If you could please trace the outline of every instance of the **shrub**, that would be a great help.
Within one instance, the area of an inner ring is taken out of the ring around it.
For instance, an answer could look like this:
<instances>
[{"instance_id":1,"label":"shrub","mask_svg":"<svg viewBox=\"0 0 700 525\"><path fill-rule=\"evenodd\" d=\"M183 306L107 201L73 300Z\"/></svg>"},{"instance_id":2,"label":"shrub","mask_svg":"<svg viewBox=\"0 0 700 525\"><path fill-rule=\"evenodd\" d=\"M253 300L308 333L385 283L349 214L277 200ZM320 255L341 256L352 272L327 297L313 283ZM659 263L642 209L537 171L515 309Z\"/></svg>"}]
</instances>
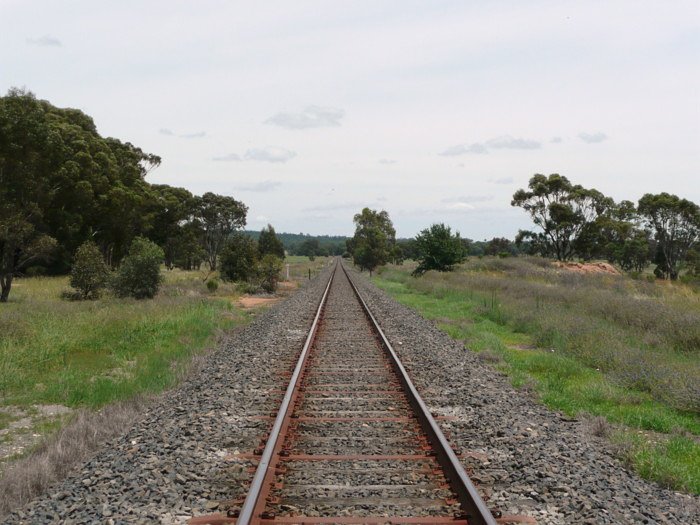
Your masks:
<instances>
[{"instance_id":1,"label":"shrub","mask_svg":"<svg viewBox=\"0 0 700 525\"><path fill-rule=\"evenodd\" d=\"M419 276L430 270L435 270L443 272L452 270L455 265L463 262L466 256L466 252L459 233L452 234L450 227L443 224L433 224L431 227L423 230L416 236L416 247L419 255L418 257L419 265L413 272L413 276Z\"/></svg>"},{"instance_id":2,"label":"shrub","mask_svg":"<svg viewBox=\"0 0 700 525\"><path fill-rule=\"evenodd\" d=\"M258 254L258 248L255 240L241 233L236 233L228 240L223 249L220 256L220 272L222 279L229 281L247 281L255 276Z\"/></svg>"},{"instance_id":3,"label":"shrub","mask_svg":"<svg viewBox=\"0 0 700 525\"><path fill-rule=\"evenodd\" d=\"M137 299L150 298L155 296L163 279L159 269L164 257L164 252L158 245L142 237L137 237L131 244L128 255L124 258L116 273L111 286L118 297L132 297Z\"/></svg>"},{"instance_id":4,"label":"shrub","mask_svg":"<svg viewBox=\"0 0 700 525\"><path fill-rule=\"evenodd\" d=\"M100 251L95 243L91 241L87 241L80 246L76 251L70 277L70 285L75 289L74 293L69 292L63 296L72 299L98 299L103 288L107 285L109 274L109 269Z\"/></svg>"},{"instance_id":5,"label":"shrub","mask_svg":"<svg viewBox=\"0 0 700 525\"><path fill-rule=\"evenodd\" d=\"M215 279L209 279L206 283L207 290L211 293L213 293L217 291L219 285L217 280Z\"/></svg>"},{"instance_id":6,"label":"shrub","mask_svg":"<svg viewBox=\"0 0 700 525\"><path fill-rule=\"evenodd\" d=\"M260 285L262 289L269 293L273 293L276 289L279 281L279 275L282 269L282 260L279 258L271 254L266 254L261 260L258 266L258 276L260 281Z\"/></svg>"}]
</instances>

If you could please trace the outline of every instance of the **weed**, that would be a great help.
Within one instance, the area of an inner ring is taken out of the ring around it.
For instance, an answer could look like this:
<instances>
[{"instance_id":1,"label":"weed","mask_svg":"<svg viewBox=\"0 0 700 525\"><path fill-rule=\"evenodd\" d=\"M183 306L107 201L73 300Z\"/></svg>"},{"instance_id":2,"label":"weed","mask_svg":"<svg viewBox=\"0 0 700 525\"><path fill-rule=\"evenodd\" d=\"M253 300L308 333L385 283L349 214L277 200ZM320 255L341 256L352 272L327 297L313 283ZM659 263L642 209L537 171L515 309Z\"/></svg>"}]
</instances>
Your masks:
<instances>
[{"instance_id":1,"label":"weed","mask_svg":"<svg viewBox=\"0 0 700 525\"><path fill-rule=\"evenodd\" d=\"M410 278L411 264L387 268L375 282L401 302L417 309L426 318L438 320L438 326L455 339L465 341L468 348L479 353L481 359L509 375L514 386L534 393L543 404L572 416L590 415L593 434L610 434L611 422L625 435L641 432L664 436L672 432L674 437L651 443L643 438L630 461L642 475L680 489L698 493L700 461L698 457L700 428L700 375L699 348L694 335L700 330L700 299L683 286L657 285L620 276L571 274L554 270L540 259L495 259L486 257L466 263L457 272L442 274L430 272L420 279Z\"/></svg>"}]
</instances>

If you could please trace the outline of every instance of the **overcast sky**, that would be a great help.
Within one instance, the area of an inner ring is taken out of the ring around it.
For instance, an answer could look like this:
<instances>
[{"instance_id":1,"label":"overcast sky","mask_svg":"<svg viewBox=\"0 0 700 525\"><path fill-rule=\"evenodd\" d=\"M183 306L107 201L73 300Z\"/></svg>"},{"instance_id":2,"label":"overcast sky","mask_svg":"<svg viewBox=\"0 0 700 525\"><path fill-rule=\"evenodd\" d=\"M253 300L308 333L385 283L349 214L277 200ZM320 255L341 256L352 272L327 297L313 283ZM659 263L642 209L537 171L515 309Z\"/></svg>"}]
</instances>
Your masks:
<instances>
[{"instance_id":1,"label":"overcast sky","mask_svg":"<svg viewBox=\"0 0 700 525\"><path fill-rule=\"evenodd\" d=\"M353 214L365 206L388 210L400 236L411 236L432 223L444 221L472 239L514 235L519 228L531 228L525 212L510 206L511 195L535 173L557 173L618 199L637 200L643 193L669 191L700 203L700 1L529 1L321 1L287 0L283 2L185 1L63 1L0 0L0 91L23 86L58 106L79 108L93 117L101 134L128 141L163 158L163 164L147 177L150 182L182 186L198 194L209 191L231 195L249 205L248 227L258 229L269 221L279 231L351 235Z\"/></svg>"}]
</instances>

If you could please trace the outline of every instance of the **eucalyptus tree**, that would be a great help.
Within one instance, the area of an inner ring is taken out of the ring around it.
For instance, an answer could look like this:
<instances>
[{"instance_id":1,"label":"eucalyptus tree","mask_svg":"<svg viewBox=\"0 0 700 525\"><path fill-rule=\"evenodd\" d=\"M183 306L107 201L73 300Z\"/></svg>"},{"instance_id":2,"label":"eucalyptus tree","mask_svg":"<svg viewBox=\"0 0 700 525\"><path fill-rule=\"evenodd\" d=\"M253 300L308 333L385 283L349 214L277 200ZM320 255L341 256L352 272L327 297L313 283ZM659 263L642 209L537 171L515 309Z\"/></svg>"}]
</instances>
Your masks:
<instances>
[{"instance_id":1,"label":"eucalyptus tree","mask_svg":"<svg viewBox=\"0 0 700 525\"><path fill-rule=\"evenodd\" d=\"M653 232L658 245L658 250L660 257L656 271L657 275L666 279L677 280L680 265L688 253L700 240L700 207L691 201L664 192L659 194L645 194L638 202L638 212Z\"/></svg>"},{"instance_id":2,"label":"eucalyptus tree","mask_svg":"<svg viewBox=\"0 0 700 525\"><path fill-rule=\"evenodd\" d=\"M576 254L576 241L585 235L587 229L600 216L606 213L614 202L596 189L587 189L579 185L574 185L565 177L558 174L545 175L537 174L530 179L527 190L521 189L514 194L510 205L523 208L529 214L535 225L541 229L543 234L542 238L531 232L521 234L521 238L526 235L532 238L537 238L544 242L558 260L569 260Z\"/></svg>"},{"instance_id":3,"label":"eucalyptus tree","mask_svg":"<svg viewBox=\"0 0 700 525\"><path fill-rule=\"evenodd\" d=\"M209 192L203 195L198 201L198 218L201 223L204 239L203 243L209 268L213 271L217 269L217 258L221 252L227 239L236 231L246 225L247 206L231 197L219 195Z\"/></svg>"}]
</instances>

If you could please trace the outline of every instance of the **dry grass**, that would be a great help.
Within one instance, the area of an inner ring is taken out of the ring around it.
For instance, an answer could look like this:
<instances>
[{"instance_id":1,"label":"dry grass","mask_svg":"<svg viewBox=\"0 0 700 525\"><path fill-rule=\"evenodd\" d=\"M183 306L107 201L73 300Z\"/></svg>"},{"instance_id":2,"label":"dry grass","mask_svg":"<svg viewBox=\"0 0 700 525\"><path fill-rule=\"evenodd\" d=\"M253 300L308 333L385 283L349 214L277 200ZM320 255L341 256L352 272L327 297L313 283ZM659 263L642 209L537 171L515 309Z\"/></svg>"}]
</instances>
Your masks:
<instances>
[{"instance_id":1,"label":"dry grass","mask_svg":"<svg viewBox=\"0 0 700 525\"><path fill-rule=\"evenodd\" d=\"M44 491L52 484L64 478L76 465L86 460L105 442L123 433L141 413L145 403L143 399L139 397L109 405L96 412L84 409L77 412L68 424L43 442L30 457L19 460L6 470L0 481L0 516L22 506Z\"/></svg>"},{"instance_id":2,"label":"dry grass","mask_svg":"<svg viewBox=\"0 0 700 525\"><path fill-rule=\"evenodd\" d=\"M606 418L601 416L595 416L587 420L587 426L589 433L597 437L606 438L611 435L612 427Z\"/></svg>"},{"instance_id":3,"label":"dry grass","mask_svg":"<svg viewBox=\"0 0 700 525\"><path fill-rule=\"evenodd\" d=\"M446 274L430 272L420 279L410 279L406 268L401 272L389 270L390 278L404 283L417 291L442 297L458 294L478 303L477 313L519 332L532 334L537 347L552 349L574 357L586 365L599 370L626 387L648 392L677 409L700 413L700 294L685 285L649 282L622 276L596 274L584 275L552 268L549 262L539 258L485 259L471 260L458 271Z\"/></svg>"}]
</instances>

